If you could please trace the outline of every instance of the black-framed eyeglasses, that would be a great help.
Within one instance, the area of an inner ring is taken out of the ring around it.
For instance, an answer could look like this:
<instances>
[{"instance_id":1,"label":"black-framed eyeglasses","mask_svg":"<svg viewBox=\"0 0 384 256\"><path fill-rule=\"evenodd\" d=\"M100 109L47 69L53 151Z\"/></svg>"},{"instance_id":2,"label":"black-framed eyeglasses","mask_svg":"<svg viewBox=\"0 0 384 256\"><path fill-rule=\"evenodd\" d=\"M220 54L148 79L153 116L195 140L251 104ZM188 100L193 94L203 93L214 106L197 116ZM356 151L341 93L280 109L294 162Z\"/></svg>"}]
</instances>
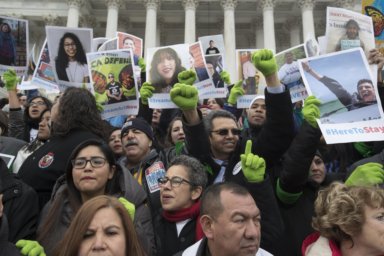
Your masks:
<instances>
[{"instance_id":1,"label":"black-framed eyeglasses","mask_svg":"<svg viewBox=\"0 0 384 256\"><path fill-rule=\"evenodd\" d=\"M30 106L42 106L46 105L46 103L42 101L38 101L40 102L31 102L27 105Z\"/></svg>"},{"instance_id":2,"label":"black-framed eyeglasses","mask_svg":"<svg viewBox=\"0 0 384 256\"><path fill-rule=\"evenodd\" d=\"M78 169L84 169L88 162L90 162L91 166L95 168L103 167L105 165L106 161L106 159L102 157L91 157L90 159L86 159L86 158L85 158L82 157L78 158L71 160L73 168Z\"/></svg>"},{"instance_id":3,"label":"black-framed eyeglasses","mask_svg":"<svg viewBox=\"0 0 384 256\"><path fill-rule=\"evenodd\" d=\"M173 178L169 178L165 176L164 177L158 178L158 182L160 185L161 186L165 186L168 181L170 181L171 187L179 187L183 182L188 184L192 186L194 186L191 182L187 180L177 176L171 177Z\"/></svg>"},{"instance_id":4,"label":"black-framed eyeglasses","mask_svg":"<svg viewBox=\"0 0 384 256\"><path fill-rule=\"evenodd\" d=\"M221 136L226 136L230 133L228 132L231 131L232 135L237 136L239 136L241 134L241 130L239 129L235 129L235 128L233 129L226 129L212 130L211 133L216 133Z\"/></svg>"}]
</instances>

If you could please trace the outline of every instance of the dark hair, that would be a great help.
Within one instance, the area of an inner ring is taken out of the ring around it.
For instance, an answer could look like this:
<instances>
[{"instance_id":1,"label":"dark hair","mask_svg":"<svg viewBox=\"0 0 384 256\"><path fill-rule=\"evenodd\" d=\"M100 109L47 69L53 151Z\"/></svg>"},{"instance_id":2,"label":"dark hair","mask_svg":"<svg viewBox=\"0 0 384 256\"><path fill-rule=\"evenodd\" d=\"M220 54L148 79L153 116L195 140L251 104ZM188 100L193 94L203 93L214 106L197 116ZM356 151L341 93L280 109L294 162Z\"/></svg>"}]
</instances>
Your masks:
<instances>
[{"instance_id":1,"label":"dark hair","mask_svg":"<svg viewBox=\"0 0 384 256\"><path fill-rule=\"evenodd\" d=\"M373 88L373 85L372 80L368 79L360 79L357 83L357 90L358 90L360 85L364 83L368 83L372 85Z\"/></svg>"},{"instance_id":2,"label":"dark hair","mask_svg":"<svg viewBox=\"0 0 384 256\"><path fill-rule=\"evenodd\" d=\"M23 117L25 123L24 136L23 140L30 142L30 131L32 128L37 129L38 129L38 126L41 119L40 117L35 119L30 117L29 113L30 103L34 100L38 98L41 98L44 102L47 109L51 109L52 105L52 102L48 99L45 97L38 95L28 99L28 103L24 111Z\"/></svg>"},{"instance_id":3,"label":"dark hair","mask_svg":"<svg viewBox=\"0 0 384 256\"><path fill-rule=\"evenodd\" d=\"M360 29L359 25L355 20L351 19L347 21L345 27L347 28L352 25L352 26L356 26L358 29L359 31Z\"/></svg>"},{"instance_id":4,"label":"dark hair","mask_svg":"<svg viewBox=\"0 0 384 256\"><path fill-rule=\"evenodd\" d=\"M43 140L45 141L39 139L37 135L36 137L33 141L26 145L25 151L28 152L33 152L45 142L47 140ZM44 114L49 111L50 113L51 109L47 108L48 109L43 110L40 115L39 120L40 120L39 123L41 122Z\"/></svg>"},{"instance_id":5,"label":"dark hair","mask_svg":"<svg viewBox=\"0 0 384 256\"><path fill-rule=\"evenodd\" d=\"M68 160L65 170L65 178L67 186L61 193L58 193L57 197L51 199L52 204L45 218L40 230L38 230L38 240L42 240L49 239L50 232L54 227L55 223L61 222L60 216L62 210L60 206L62 205L64 200L67 199L70 206L74 216L82 204L81 194L75 186L73 180L72 170L73 168L71 160L75 158L81 150L89 146L94 146L98 147L105 157L111 168L114 165L116 169L112 179L108 180L106 184L105 194L110 195L117 193L117 189L119 188L118 183L122 174L121 173L122 171L120 166L116 162L113 151L109 147L103 140L91 139L83 142L76 147L72 152Z\"/></svg>"},{"instance_id":6,"label":"dark hair","mask_svg":"<svg viewBox=\"0 0 384 256\"><path fill-rule=\"evenodd\" d=\"M144 256L145 252L141 246L132 220L124 206L116 198L107 196L98 196L89 200L81 207L77 213L59 245L55 248L55 255L66 256L78 255L81 244L84 239L85 234L96 213L102 209L113 209L117 214L122 222L125 238L126 255Z\"/></svg>"},{"instance_id":7,"label":"dark hair","mask_svg":"<svg viewBox=\"0 0 384 256\"><path fill-rule=\"evenodd\" d=\"M126 65L120 72L118 77L120 82L122 86L128 89L129 89L133 88L135 84L134 82L135 82L133 73L132 64L128 64L130 65ZM126 73L132 78L127 86L124 86L123 80L124 82L123 75L125 73Z\"/></svg>"},{"instance_id":8,"label":"dark hair","mask_svg":"<svg viewBox=\"0 0 384 256\"><path fill-rule=\"evenodd\" d=\"M7 33L11 34L9 33L11 33L11 28L9 24L5 22L1 24L0 27L1 33L2 31L3 26L8 26L9 31Z\"/></svg>"},{"instance_id":9,"label":"dark hair","mask_svg":"<svg viewBox=\"0 0 384 256\"><path fill-rule=\"evenodd\" d=\"M179 155L181 156L176 156L172 162L171 163L169 167L170 168L171 166L178 165L186 167L188 178L192 185L191 190L196 187L202 186L202 190L206 188L208 180L206 172L204 167L196 158L185 155Z\"/></svg>"},{"instance_id":10,"label":"dark hair","mask_svg":"<svg viewBox=\"0 0 384 256\"><path fill-rule=\"evenodd\" d=\"M217 104L220 105L221 108L223 108L225 103L225 100L221 98L214 98ZM208 99L204 99L203 102L204 106L205 104L206 106L209 99L208 97Z\"/></svg>"},{"instance_id":11,"label":"dark hair","mask_svg":"<svg viewBox=\"0 0 384 256\"><path fill-rule=\"evenodd\" d=\"M66 73L66 68L68 67L69 59L69 58L64 49L64 42L66 38L69 38L73 40L76 45L76 53L75 57L76 61L83 65L87 64L87 61L85 52L83 47L78 37L73 33L68 32L64 34L60 40L58 54L55 61L56 68L56 72L58 76L59 80L68 81L69 81L68 77Z\"/></svg>"},{"instance_id":12,"label":"dark hair","mask_svg":"<svg viewBox=\"0 0 384 256\"><path fill-rule=\"evenodd\" d=\"M126 40L131 40L133 43L134 45L135 43L134 39L128 36L123 39L123 44L124 44Z\"/></svg>"},{"instance_id":13,"label":"dark hair","mask_svg":"<svg viewBox=\"0 0 384 256\"><path fill-rule=\"evenodd\" d=\"M74 87L68 87L65 91L61 97L60 97L57 121L53 122L52 129L52 135L64 136L71 132L71 130L78 129L89 131L105 139L107 138L106 133L107 132L106 127L97 108L95 98L88 90Z\"/></svg>"},{"instance_id":14,"label":"dark hair","mask_svg":"<svg viewBox=\"0 0 384 256\"><path fill-rule=\"evenodd\" d=\"M208 187L204 192L200 200L201 204L200 213L201 216L208 215L213 218L217 217L221 214L223 210L223 206L221 200L221 191L228 191L235 195L244 196L251 196L248 190L242 186L236 183L228 182L222 182L220 183L216 183Z\"/></svg>"},{"instance_id":15,"label":"dark hair","mask_svg":"<svg viewBox=\"0 0 384 256\"><path fill-rule=\"evenodd\" d=\"M154 81L153 85L156 89L161 88L165 88L170 85L171 86L178 82L178 75L180 72L185 70L178 55L175 50L169 47L165 48L163 48L156 51L153 57L151 65L150 73L151 81ZM168 58L168 57L175 60L176 64L175 72L174 73L172 77L172 80L170 84L167 84L165 80L161 77L157 70L157 67L163 58Z\"/></svg>"},{"instance_id":16,"label":"dark hair","mask_svg":"<svg viewBox=\"0 0 384 256\"><path fill-rule=\"evenodd\" d=\"M212 131L213 121L214 119L219 118L225 118L232 119L237 125L237 121L235 116L231 113L225 110L213 110L205 117L204 122L205 128L207 133L209 134L210 131Z\"/></svg>"},{"instance_id":17,"label":"dark hair","mask_svg":"<svg viewBox=\"0 0 384 256\"><path fill-rule=\"evenodd\" d=\"M1 131L0 135L5 136L9 135L8 134L8 117L6 113L0 109L0 127L2 131Z\"/></svg>"},{"instance_id":18,"label":"dark hair","mask_svg":"<svg viewBox=\"0 0 384 256\"><path fill-rule=\"evenodd\" d=\"M166 147L170 147L175 145L173 141L172 140L172 134L171 136L172 132L173 126L176 121L182 121L182 118L180 116L176 116L176 117L172 119L172 120L169 124L167 128L167 132L166 134L165 141Z\"/></svg>"}]
</instances>

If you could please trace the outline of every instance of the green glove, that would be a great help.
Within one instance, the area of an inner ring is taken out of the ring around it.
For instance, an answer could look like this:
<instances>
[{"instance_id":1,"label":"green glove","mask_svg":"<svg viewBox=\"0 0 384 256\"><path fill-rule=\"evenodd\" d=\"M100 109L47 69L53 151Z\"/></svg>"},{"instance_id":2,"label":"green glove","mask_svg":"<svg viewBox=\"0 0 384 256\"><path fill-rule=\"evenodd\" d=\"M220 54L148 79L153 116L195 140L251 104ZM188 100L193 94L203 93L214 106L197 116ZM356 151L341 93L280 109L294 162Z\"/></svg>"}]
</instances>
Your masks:
<instances>
[{"instance_id":1,"label":"green glove","mask_svg":"<svg viewBox=\"0 0 384 256\"><path fill-rule=\"evenodd\" d=\"M153 91L156 89L148 82L144 82L140 89L140 95L142 104L147 105L148 105L148 99L152 97L153 95Z\"/></svg>"},{"instance_id":2,"label":"green glove","mask_svg":"<svg viewBox=\"0 0 384 256\"><path fill-rule=\"evenodd\" d=\"M190 85L178 83L173 86L173 87L170 92L170 96L173 103L174 103L182 110L191 110L197 108L198 98L198 92L197 88L191 85Z\"/></svg>"},{"instance_id":3,"label":"green glove","mask_svg":"<svg viewBox=\"0 0 384 256\"><path fill-rule=\"evenodd\" d=\"M133 221L134 221L135 211L135 205L123 197L121 197L118 199L120 203L122 203L128 212L132 220Z\"/></svg>"},{"instance_id":4,"label":"green glove","mask_svg":"<svg viewBox=\"0 0 384 256\"><path fill-rule=\"evenodd\" d=\"M5 82L5 86L8 92L9 91L16 90L16 87L18 82L18 78L15 71L13 69L9 69L3 74L3 78Z\"/></svg>"},{"instance_id":5,"label":"green glove","mask_svg":"<svg viewBox=\"0 0 384 256\"><path fill-rule=\"evenodd\" d=\"M17 240L16 246L19 250L20 249L21 254L25 256L46 256L44 249L37 241L31 240L19 240L18 242Z\"/></svg>"},{"instance_id":6,"label":"green glove","mask_svg":"<svg viewBox=\"0 0 384 256\"><path fill-rule=\"evenodd\" d=\"M252 55L252 62L256 68L262 72L265 77L269 76L277 72L277 66L276 61L274 55L272 51L267 49L256 50Z\"/></svg>"},{"instance_id":7,"label":"green glove","mask_svg":"<svg viewBox=\"0 0 384 256\"><path fill-rule=\"evenodd\" d=\"M178 79L179 83L185 84L188 85L193 85L196 79L196 73L192 70L185 70L187 71L183 71L178 74Z\"/></svg>"},{"instance_id":8,"label":"green glove","mask_svg":"<svg viewBox=\"0 0 384 256\"><path fill-rule=\"evenodd\" d=\"M316 121L320 116L320 110L318 106L321 104L320 100L318 99L314 96L310 96L305 99L303 108L302 109L303 118L313 127L318 129L318 125Z\"/></svg>"},{"instance_id":9,"label":"green glove","mask_svg":"<svg viewBox=\"0 0 384 256\"><path fill-rule=\"evenodd\" d=\"M222 71L220 74L221 81L222 79L226 85L227 83L228 85L231 84L230 78L230 74L226 71Z\"/></svg>"},{"instance_id":10,"label":"green glove","mask_svg":"<svg viewBox=\"0 0 384 256\"><path fill-rule=\"evenodd\" d=\"M144 58L140 57L139 56L138 63L138 64L141 70L141 72L145 72L146 70L146 64Z\"/></svg>"},{"instance_id":11,"label":"green glove","mask_svg":"<svg viewBox=\"0 0 384 256\"><path fill-rule=\"evenodd\" d=\"M384 183L384 174L383 165L378 163L370 162L365 164L364 164L357 167L348 178L345 182L345 185L350 186L371 186L380 184Z\"/></svg>"},{"instance_id":12,"label":"green glove","mask_svg":"<svg viewBox=\"0 0 384 256\"><path fill-rule=\"evenodd\" d=\"M265 160L262 158L258 156L251 153L252 145L252 141L248 140L246 145L245 152L245 153L240 156L241 160L241 164L243 173L246 179L250 182L262 182L264 179L265 171L266 167Z\"/></svg>"},{"instance_id":13,"label":"green glove","mask_svg":"<svg viewBox=\"0 0 384 256\"><path fill-rule=\"evenodd\" d=\"M230 91L229 97L227 102L232 105L235 105L237 103L237 99L239 96L243 96L245 92L242 86L243 81L241 80L234 85Z\"/></svg>"}]
</instances>

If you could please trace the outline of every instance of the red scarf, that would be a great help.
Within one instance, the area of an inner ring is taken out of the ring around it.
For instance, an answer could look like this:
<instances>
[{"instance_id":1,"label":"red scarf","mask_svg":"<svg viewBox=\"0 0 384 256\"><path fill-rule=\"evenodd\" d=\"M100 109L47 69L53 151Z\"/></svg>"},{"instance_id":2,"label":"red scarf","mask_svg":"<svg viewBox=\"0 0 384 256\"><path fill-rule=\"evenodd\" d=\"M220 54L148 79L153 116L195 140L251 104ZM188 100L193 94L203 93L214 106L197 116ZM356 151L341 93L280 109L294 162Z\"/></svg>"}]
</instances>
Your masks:
<instances>
[{"instance_id":1,"label":"red scarf","mask_svg":"<svg viewBox=\"0 0 384 256\"><path fill-rule=\"evenodd\" d=\"M183 209L180 210L175 212L164 211L163 210L162 215L167 221L172 222L178 222L189 219L196 219L195 237L195 241L197 241L203 238L204 234L199 220L200 208L200 201L195 202L191 207Z\"/></svg>"}]
</instances>

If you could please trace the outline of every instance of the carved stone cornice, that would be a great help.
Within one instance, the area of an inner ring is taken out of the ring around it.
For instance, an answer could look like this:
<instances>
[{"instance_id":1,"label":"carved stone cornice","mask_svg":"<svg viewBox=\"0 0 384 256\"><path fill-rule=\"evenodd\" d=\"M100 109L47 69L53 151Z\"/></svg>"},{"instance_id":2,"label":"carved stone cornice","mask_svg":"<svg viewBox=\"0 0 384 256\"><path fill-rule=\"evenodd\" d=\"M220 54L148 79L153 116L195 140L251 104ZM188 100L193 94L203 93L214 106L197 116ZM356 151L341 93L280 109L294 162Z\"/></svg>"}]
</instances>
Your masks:
<instances>
[{"instance_id":1,"label":"carved stone cornice","mask_svg":"<svg viewBox=\"0 0 384 256\"><path fill-rule=\"evenodd\" d=\"M69 7L80 8L85 4L85 1L83 0L67 0L67 3Z\"/></svg>"},{"instance_id":2,"label":"carved stone cornice","mask_svg":"<svg viewBox=\"0 0 384 256\"><path fill-rule=\"evenodd\" d=\"M298 2L297 3L302 10L313 10L313 9L315 5L316 0L298 0Z\"/></svg>"},{"instance_id":3,"label":"carved stone cornice","mask_svg":"<svg viewBox=\"0 0 384 256\"><path fill-rule=\"evenodd\" d=\"M234 10L236 8L238 1L236 0L221 0L220 5L221 3L222 8L225 10Z\"/></svg>"},{"instance_id":4,"label":"carved stone cornice","mask_svg":"<svg viewBox=\"0 0 384 256\"><path fill-rule=\"evenodd\" d=\"M143 0L143 2L146 8L149 9L156 9L158 8L160 4L160 0Z\"/></svg>"},{"instance_id":5,"label":"carved stone cornice","mask_svg":"<svg viewBox=\"0 0 384 256\"><path fill-rule=\"evenodd\" d=\"M124 1L122 0L105 0L105 3L108 8L122 8L124 5Z\"/></svg>"},{"instance_id":6,"label":"carved stone cornice","mask_svg":"<svg viewBox=\"0 0 384 256\"><path fill-rule=\"evenodd\" d=\"M189 9L192 10L196 10L196 9L198 5L198 0L183 0L182 3L183 6L185 10Z\"/></svg>"},{"instance_id":7,"label":"carved stone cornice","mask_svg":"<svg viewBox=\"0 0 384 256\"><path fill-rule=\"evenodd\" d=\"M272 9L274 8L276 4L276 0L261 0L259 1L259 5L263 10L266 9Z\"/></svg>"}]
</instances>

